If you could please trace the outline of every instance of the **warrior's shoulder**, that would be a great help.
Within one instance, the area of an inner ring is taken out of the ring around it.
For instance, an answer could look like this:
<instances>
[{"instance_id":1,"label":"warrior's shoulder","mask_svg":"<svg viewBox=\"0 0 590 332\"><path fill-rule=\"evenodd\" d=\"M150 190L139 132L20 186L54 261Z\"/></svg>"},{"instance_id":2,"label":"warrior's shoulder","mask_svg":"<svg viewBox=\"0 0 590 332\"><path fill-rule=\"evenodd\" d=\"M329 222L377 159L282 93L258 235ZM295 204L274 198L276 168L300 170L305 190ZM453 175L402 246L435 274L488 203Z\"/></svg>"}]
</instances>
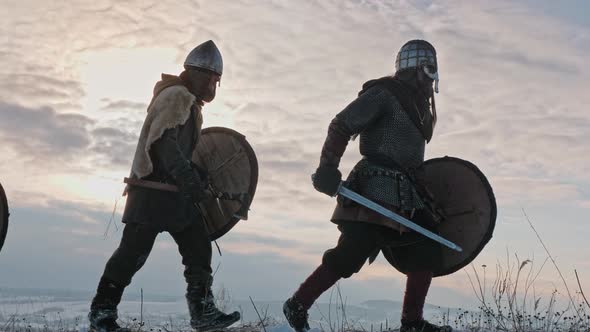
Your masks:
<instances>
[{"instance_id":1,"label":"warrior's shoulder","mask_svg":"<svg viewBox=\"0 0 590 332\"><path fill-rule=\"evenodd\" d=\"M185 86L179 85L172 85L174 86L167 87L160 91L148 108L148 114L150 114L154 117L160 117L176 119L175 122L182 123L188 118L192 107L195 106L201 107L196 103L196 97L192 94L189 91Z\"/></svg>"},{"instance_id":2,"label":"warrior's shoulder","mask_svg":"<svg viewBox=\"0 0 590 332\"><path fill-rule=\"evenodd\" d=\"M185 86L181 85L174 85L164 89L155 97L154 102L154 106L163 106L180 103L185 104L187 103L192 104L195 100L195 96L189 92L189 91Z\"/></svg>"},{"instance_id":3,"label":"warrior's shoulder","mask_svg":"<svg viewBox=\"0 0 590 332\"><path fill-rule=\"evenodd\" d=\"M359 98L375 102L378 102L390 105L391 104L400 104L396 96L397 94L395 90L396 88L395 84L392 84L386 76L385 78L376 79L369 81L364 84L362 89L359 93Z\"/></svg>"}]
</instances>

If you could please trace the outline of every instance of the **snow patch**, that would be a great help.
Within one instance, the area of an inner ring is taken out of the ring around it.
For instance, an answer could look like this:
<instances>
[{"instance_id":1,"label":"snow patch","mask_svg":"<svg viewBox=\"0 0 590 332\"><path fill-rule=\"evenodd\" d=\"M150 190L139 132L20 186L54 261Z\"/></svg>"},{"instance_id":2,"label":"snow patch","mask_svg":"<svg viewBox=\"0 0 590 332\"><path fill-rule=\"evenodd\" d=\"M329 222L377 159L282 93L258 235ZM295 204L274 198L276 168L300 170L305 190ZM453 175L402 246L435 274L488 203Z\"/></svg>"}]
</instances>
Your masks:
<instances>
[{"instance_id":1,"label":"snow patch","mask_svg":"<svg viewBox=\"0 0 590 332\"><path fill-rule=\"evenodd\" d=\"M280 324L270 327L266 327L266 332L293 332L294 330L290 327L288 323L282 323L284 324ZM310 332L323 332L319 329L317 328L313 328L308 331ZM261 328L261 332L265 332L262 330Z\"/></svg>"}]
</instances>

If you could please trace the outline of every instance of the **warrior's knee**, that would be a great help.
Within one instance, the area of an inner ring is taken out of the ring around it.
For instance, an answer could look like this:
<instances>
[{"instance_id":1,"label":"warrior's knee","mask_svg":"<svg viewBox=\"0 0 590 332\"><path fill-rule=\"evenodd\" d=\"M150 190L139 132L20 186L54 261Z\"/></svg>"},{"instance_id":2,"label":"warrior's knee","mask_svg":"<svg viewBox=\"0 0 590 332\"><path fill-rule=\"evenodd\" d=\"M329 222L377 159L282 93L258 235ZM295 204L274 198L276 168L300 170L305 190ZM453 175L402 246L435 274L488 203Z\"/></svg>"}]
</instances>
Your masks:
<instances>
[{"instance_id":1,"label":"warrior's knee","mask_svg":"<svg viewBox=\"0 0 590 332\"><path fill-rule=\"evenodd\" d=\"M366 258L362 259L356 259L356 257L347 257L336 250L332 249L325 252L322 259L322 264L327 267L335 273L342 278L349 278L355 273L359 272L366 260Z\"/></svg>"},{"instance_id":2,"label":"warrior's knee","mask_svg":"<svg viewBox=\"0 0 590 332\"><path fill-rule=\"evenodd\" d=\"M142 267L145 263L150 253L150 250L145 250L144 248L132 246L125 244L121 244L115 251L112 256L110 260L121 264L132 266L138 269Z\"/></svg>"},{"instance_id":3,"label":"warrior's knee","mask_svg":"<svg viewBox=\"0 0 590 332\"><path fill-rule=\"evenodd\" d=\"M130 284L133 277L135 271L125 264L126 265L119 264L119 262L114 262L113 260L109 260L106 265L103 273L103 277L112 281L122 286L122 287L126 287Z\"/></svg>"},{"instance_id":4,"label":"warrior's knee","mask_svg":"<svg viewBox=\"0 0 590 332\"><path fill-rule=\"evenodd\" d=\"M145 263L146 262L149 255L150 254L145 254L138 257L137 258L135 262L135 270L138 271L142 268Z\"/></svg>"},{"instance_id":5,"label":"warrior's knee","mask_svg":"<svg viewBox=\"0 0 590 332\"><path fill-rule=\"evenodd\" d=\"M143 267L149 255L149 252L146 253L141 251L131 250L121 245L113 254L105 266L104 274L108 277L126 286L131 282L133 275Z\"/></svg>"}]
</instances>

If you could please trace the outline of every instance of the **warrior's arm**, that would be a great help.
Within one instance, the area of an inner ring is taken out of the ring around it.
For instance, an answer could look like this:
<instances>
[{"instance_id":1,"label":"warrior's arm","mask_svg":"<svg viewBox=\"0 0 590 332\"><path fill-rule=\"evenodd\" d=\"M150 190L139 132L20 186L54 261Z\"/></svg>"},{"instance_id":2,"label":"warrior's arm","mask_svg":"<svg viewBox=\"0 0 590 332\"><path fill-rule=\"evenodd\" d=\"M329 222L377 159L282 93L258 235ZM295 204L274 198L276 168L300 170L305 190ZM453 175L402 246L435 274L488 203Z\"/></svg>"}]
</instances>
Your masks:
<instances>
[{"instance_id":1,"label":"warrior's arm","mask_svg":"<svg viewBox=\"0 0 590 332\"><path fill-rule=\"evenodd\" d=\"M192 169L190 160L185 157L181 150L177 140L178 134L178 127L167 129L161 137L152 144L151 149L151 155L158 159L164 169L175 181L179 188L179 190L185 198L193 202L198 202L203 197L203 191L202 182L197 173Z\"/></svg>"},{"instance_id":2,"label":"warrior's arm","mask_svg":"<svg viewBox=\"0 0 590 332\"><path fill-rule=\"evenodd\" d=\"M328 130L328 134L322 149L320 160L320 167L328 167L337 168L348 143L352 136L360 133L378 119L383 113L385 108L384 103L389 96L387 92L378 87L373 87L364 93L352 102L333 119L330 124Z\"/></svg>"}]
</instances>

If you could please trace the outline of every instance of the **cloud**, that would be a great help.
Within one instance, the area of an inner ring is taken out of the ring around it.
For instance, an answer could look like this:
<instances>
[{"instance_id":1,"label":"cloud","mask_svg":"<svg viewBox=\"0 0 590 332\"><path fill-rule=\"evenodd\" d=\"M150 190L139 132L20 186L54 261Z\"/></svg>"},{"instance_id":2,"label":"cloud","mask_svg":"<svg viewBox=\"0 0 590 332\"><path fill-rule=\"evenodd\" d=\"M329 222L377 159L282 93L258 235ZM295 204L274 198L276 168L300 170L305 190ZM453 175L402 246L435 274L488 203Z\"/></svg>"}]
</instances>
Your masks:
<instances>
[{"instance_id":1,"label":"cloud","mask_svg":"<svg viewBox=\"0 0 590 332\"><path fill-rule=\"evenodd\" d=\"M92 131L94 142L90 150L93 153L98 156L94 160L95 167L103 167L107 168L116 167L129 167L132 161L138 138L138 134L125 131L115 127L99 127Z\"/></svg>"},{"instance_id":2,"label":"cloud","mask_svg":"<svg viewBox=\"0 0 590 332\"><path fill-rule=\"evenodd\" d=\"M15 103L35 107L44 105L59 106L65 109L79 111L82 107L78 100L85 95L81 82L73 79L64 78L58 75L53 76L47 73L43 65L17 63L6 61L8 65L13 64L17 66L23 66L13 72L4 73L0 74L0 100L7 103Z\"/></svg>"},{"instance_id":3,"label":"cloud","mask_svg":"<svg viewBox=\"0 0 590 332\"><path fill-rule=\"evenodd\" d=\"M590 76L587 67L589 32L545 15L530 15L530 9L521 3L477 1L466 3L313 0L301 2L197 1L127 2L77 0L68 3L24 1L1 13L0 54L6 69L0 75L0 148L10 160L33 159L63 163L59 172L71 176L108 177L129 167L154 81L145 79L144 73L164 71L159 59L173 62L171 70L179 69L187 52L203 40L214 39L222 51L226 68L216 101L205 106L205 123L215 117L245 134L259 157L260 181L249 222L239 224L227 239L232 254L264 271L275 265L287 282L296 282L292 276L300 271L284 262L291 259L306 266L337 241L338 232L328 220L335 201L313 190L309 175L315 170L330 119L353 99L364 81L392 73L395 53L408 38L427 38L438 48L442 92L437 97L439 120L433 141L427 146L427 157L451 155L475 162L491 181L503 210L519 199L526 203L569 200L588 206L582 190L590 184L588 150L590 120L583 105L590 104L590 97L585 89ZM26 192L42 191L44 163L15 170L12 162L0 161L0 172L13 179L28 173ZM349 145L341 166L345 174L359 158L357 141ZM250 267L247 263L235 262L237 276ZM247 286L262 288L255 280L249 280ZM168 263L156 255L157 267ZM248 246L257 253L243 254ZM173 50L159 57L160 49ZM76 168L76 174L65 169L70 166Z\"/></svg>"},{"instance_id":4,"label":"cloud","mask_svg":"<svg viewBox=\"0 0 590 332\"><path fill-rule=\"evenodd\" d=\"M28 108L20 105L8 104L0 102L0 137L2 144L1 148L10 150L41 168L55 167L75 169L86 166L82 163L89 158L96 160L99 166L108 167L119 165L128 167L131 161L137 140L137 134L128 132L114 127L96 127L96 120L79 113L59 113L50 107L36 108ZM126 125L128 121L121 122ZM93 167L97 166L96 162Z\"/></svg>"},{"instance_id":5,"label":"cloud","mask_svg":"<svg viewBox=\"0 0 590 332\"><path fill-rule=\"evenodd\" d=\"M61 114L50 108L33 109L11 104L0 103L0 136L5 147L18 151L21 155L35 162L51 163L74 159L80 155L91 143L90 136L86 128L95 122L91 119L80 114L69 113Z\"/></svg>"},{"instance_id":6,"label":"cloud","mask_svg":"<svg viewBox=\"0 0 590 332\"><path fill-rule=\"evenodd\" d=\"M133 110L143 110L147 109L147 104L145 103L126 100L111 100L107 98L103 98L104 106L102 106L101 110L110 111Z\"/></svg>"}]
</instances>

